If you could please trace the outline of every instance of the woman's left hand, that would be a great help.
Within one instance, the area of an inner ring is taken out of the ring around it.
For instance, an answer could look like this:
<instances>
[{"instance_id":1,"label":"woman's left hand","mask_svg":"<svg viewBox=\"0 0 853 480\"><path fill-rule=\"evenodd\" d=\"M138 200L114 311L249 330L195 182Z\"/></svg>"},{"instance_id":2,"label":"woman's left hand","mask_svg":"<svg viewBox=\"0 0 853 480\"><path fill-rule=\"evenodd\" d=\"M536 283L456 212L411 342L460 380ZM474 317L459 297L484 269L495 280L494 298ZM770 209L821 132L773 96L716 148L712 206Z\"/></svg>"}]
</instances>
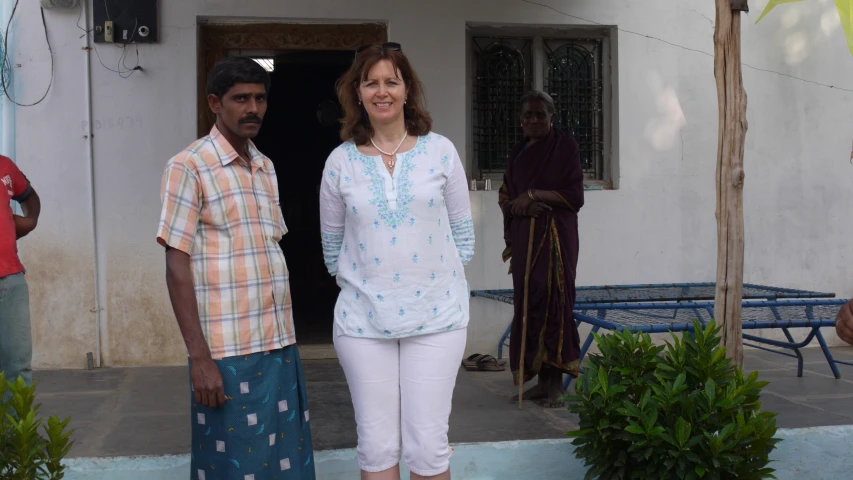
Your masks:
<instances>
[{"instance_id":1,"label":"woman's left hand","mask_svg":"<svg viewBox=\"0 0 853 480\"><path fill-rule=\"evenodd\" d=\"M530 217L537 218L544 213L552 211L552 208L548 205L544 203L540 202L535 202L530 205L526 216Z\"/></svg>"},{"instance_id":2,"label":"woman's left hand","mask_svg":"<svg viewBox=\"0 0 853 480\"><path fill-rule=\"evenodd\" d=\"M521 195L512 201L511 206L511 211L513 215L519 217L528 216L528 212L531 206L534 202L526 193Z\"/></svg>"}]
</instances>

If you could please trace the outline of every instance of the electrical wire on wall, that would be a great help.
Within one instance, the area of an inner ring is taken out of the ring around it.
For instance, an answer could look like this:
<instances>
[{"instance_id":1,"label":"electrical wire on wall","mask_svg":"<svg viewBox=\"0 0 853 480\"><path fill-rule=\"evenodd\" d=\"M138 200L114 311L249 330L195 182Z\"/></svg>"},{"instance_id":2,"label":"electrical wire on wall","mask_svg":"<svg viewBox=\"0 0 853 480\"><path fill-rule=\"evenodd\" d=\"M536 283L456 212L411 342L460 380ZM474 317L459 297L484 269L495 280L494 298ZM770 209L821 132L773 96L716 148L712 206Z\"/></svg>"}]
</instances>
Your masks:
<instances>
[{"instance_id":1,"label":"electrical wire on wall","mask_svg":"<svg viewBox=\"0 0 853 480\"><path fill-rule=\"evenodd\" d=\"M0 75L3 78L0 78L0 82L5 83L9 81L9 75L10 69L4 67L0 67ZM5 57L5 48L0 44L0 55L3 59L3 66L9 63ZM5 33L2 31L0 31L0 38L5 37ZM2 91L0 91L0 99L6 94Z\"/></svg>"},{"instance_id":2,"label":"electrical wire on wall","mask_svg":"<svg viewBox=\"0 0 853 480\"><path fill-rule=\"evenodd\" d=\"M107 66L102 59L94 41L90 42L101 66L111 72L118 74L123 79L129 78L137 71L141 71L142 67L140 66L138 45L133 43L135 37L139 19L135 19L134 31L129 40L124 43L116 42L114 46L123 50L114 69ZM132 44L135 49L136 61L136 65L132 66L127 66L126 62L129 48ZM81 0L80 7L80 13L77 23L77 27L83 32L82 36L89 35L96 29L87 30L80 26L80 22L83 14L83 6ZM106 0L104 2L108 20L110 19L109 10Z\"/></svg>"},{"instance_id":3,"label":"electrical wire on wall","mask_svg":"<svg viewBox=\"0 0 853 480\"><path fill-rule=\"evenodd\" d=\"M80 24L81 20L83 19L84 7L82 1L81 1L79 5L79 7L80 13L79 11L78 19L76 24L78 29L79 29L85 33L78 38L82 38L85 36L89 33L94 31L96 29L92 28L88 30L84 29Z\"/></svg>"},{"instance_id":4,"label":"electrical wire on wall","mask_svg":"<svg viewBox=\"0 0 853 480\"><path fill-rule=\"evenodd\" d=\"M5 95L11 102L20 107L31 107L40 104L47 96L52 86L54 79L54 58L48 34L43 8L40 8L43 27L51 63L50 78L50 82L44 94L38 101L28 104L18 103L9 93L12 81L12 69L11 62L8 56L8 41L10 29L20 0L16 0L11 14L7 24L5 33L3 35L3 47L2 51L3 59L0 69L2 69L2 73L0 73L0 84Z\"/></svg>"},{"instance_id":5,"label":"electrical wire on wall","mask_svg":"<svg viewBox=\"0 0 853 480\"><path fill-rule=\"evenodd\" d=\"M119 75L123 78L128 78L137 71L142 69L139 63L139 56L138 45L133 43L135 37L137 32L138 24L138 18L135 18L133 33L128 41L120 46L117 43L115 46L122 49L122 54L119 59ZM136 65L132 67L128 67L126 63L128 47L132 44L134 45L136 56ZM121 66L128 72L126 75L121 72Z\"/></svg>"}]
</instances>

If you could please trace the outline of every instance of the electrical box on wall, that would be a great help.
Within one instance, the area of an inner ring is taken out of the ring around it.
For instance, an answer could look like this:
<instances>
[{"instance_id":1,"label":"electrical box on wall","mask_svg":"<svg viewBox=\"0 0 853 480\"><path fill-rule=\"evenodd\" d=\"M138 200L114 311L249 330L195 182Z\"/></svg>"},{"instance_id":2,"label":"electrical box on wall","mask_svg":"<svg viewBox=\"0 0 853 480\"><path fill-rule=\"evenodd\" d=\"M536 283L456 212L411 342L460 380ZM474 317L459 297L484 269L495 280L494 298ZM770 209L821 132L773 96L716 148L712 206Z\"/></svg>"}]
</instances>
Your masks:
<instances>
[{"instance_id":1,"label":"electrical box on wall","mask_svg":"<svg viewBox=\"0 0 853 480\"><path fill-rule=\"evenodd\" d=\"M96 43L116 43L120 44L133 43L154 43L158 42L157 13L157 0L82 0L93 2L93 35Z\"/></svg>"}]
</instances>

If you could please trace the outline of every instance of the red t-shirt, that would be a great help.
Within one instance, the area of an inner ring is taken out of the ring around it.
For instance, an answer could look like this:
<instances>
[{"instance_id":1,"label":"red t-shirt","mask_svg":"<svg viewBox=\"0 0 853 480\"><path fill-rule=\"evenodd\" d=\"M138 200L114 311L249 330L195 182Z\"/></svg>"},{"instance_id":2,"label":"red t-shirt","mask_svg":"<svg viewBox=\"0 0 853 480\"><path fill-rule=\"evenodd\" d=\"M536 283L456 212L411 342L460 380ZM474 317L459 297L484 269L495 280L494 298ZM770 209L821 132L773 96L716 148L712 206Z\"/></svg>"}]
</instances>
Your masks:
<instances>
[{"instance_id":1,"label":"red t-shirt","mask_svg":"<svg viewBox=\"0 0 853 480\"><path fill-rule=\"evenodd\" d=\"M18 256L16 231L14 221L11 200L22 201L26 199L32 191L28 180L17 167L12 160L7 157L0 155L0 180L2 184L0 196L0 278L19 273L24 271L24 267Z\"/></svg>"}]
</instances>

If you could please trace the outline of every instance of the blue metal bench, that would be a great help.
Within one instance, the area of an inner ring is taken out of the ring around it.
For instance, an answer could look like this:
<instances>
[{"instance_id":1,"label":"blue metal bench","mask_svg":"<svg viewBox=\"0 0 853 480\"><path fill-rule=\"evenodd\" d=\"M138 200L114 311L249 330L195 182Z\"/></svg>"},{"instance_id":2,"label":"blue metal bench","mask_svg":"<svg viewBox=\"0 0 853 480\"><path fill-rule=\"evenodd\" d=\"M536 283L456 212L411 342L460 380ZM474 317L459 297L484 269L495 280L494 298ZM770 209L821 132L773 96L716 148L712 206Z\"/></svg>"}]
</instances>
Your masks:
<instances>
[{"instance_id":1,"label":"blue metal bench","mask_svg":"<svg viewBox=\"0 0 853 480\"><path fill-rule=\"evenodd\" d=\"M632 302L669 302L715 300L715 283L678 283L671 284L624 285L606 286L585 286L576 288L576 308L584 304ZM750 284L745 284L743 290L743 300L766 300L812 298L835 298L835 293L817 292ZM472 297L482 297L513 305L514 290L510 289L501 290L477 290L471 292ZM510 331L508 326L498 345L498 359L503 358L503 348L508 346Z\"/></svg>"},{"instance_id":2,"label":"blue metal bench","mask_svg":"<svg viewBox=\"0 0 853 480\"><path fill-rule=\"evenodd\" d=\"M787 341L774 340L743 333L745 345L797 359L798 363L797 377L803 377L803 358L799 349L808 345L816 338L836 379L841 377L837 364L853 365L834 359L820 330L821 327L834 327L836 314L847 300L810 300L745 301L742 305L742 330L773 329L782 329ZM588 323L593 327L582 349L581 358L585 357L593 339L592 332L598 332L601 328L620 331L627 329L635 332L658 333L692 331L692 321L697 319L704 325L713 318L714 302L682 302L678 303L655 303L587 304L576 307L574 316L577 323ZM790 332L791 328L809 328L810 332L803 341L796 342ZM765 345L795 351L790 353L761 346Z\"/></svg>"},{"instance_id":3,"label":"blue metal bench","mask_svg":"<svg viewBox=\"0 0 853 480\"><path fill-rule=\"evenodd\" d=\"M692 329L692 320L699 319L703 324L713 317L713 302L696 300L713 299L714 284L674 284L578 287L574 317L578 326L585 321L593 327L582 348L581 359L585 356L594 338L592 333L601 329L618 330L628 329L640 332L653 333L688 331ZM817 338L835 377L841 378L836 364L850 364L834 360L819 329L823 326L834 326L835 315L845 300L817 300L836 296L832 293L787 289L750 284L744 286L743 330L777 328L783 331L788 342L765 339L744 332L743 337L749 346L798 359L798 376L802 376L803 358L799 350ZM513 305L513 290L480 290L471 292L471 296L486 298ZM790 332L790 328L812 328L805 341L796 342ZM498 358L503 358L503 348L508 345L511 328L507 328L498 345ZM772 349L756 344L761 344L794 351L791 353ZM570 383L572 377L567 377L565 385Z\"/></svg>"},{"instance_id":4,"label":"blue metal bench","mask_svg":"<svg viewBox=\"0 0 853 480\"><path fill-rule=\"evenodd\" d=\"M576 288L576 304L591 303L626 302L698 301L715 299L715 283L674 283L668 284L583 286ZM745 284L743 290L743 300L755 299L768 300L806 298L835 298L835 293L809 291L751 284ZM471 292L472 297L483 297L499 301L504 303L513 304L513 289L501 289L499 290L476 290Z\"/></svg>"}]
</instances>

